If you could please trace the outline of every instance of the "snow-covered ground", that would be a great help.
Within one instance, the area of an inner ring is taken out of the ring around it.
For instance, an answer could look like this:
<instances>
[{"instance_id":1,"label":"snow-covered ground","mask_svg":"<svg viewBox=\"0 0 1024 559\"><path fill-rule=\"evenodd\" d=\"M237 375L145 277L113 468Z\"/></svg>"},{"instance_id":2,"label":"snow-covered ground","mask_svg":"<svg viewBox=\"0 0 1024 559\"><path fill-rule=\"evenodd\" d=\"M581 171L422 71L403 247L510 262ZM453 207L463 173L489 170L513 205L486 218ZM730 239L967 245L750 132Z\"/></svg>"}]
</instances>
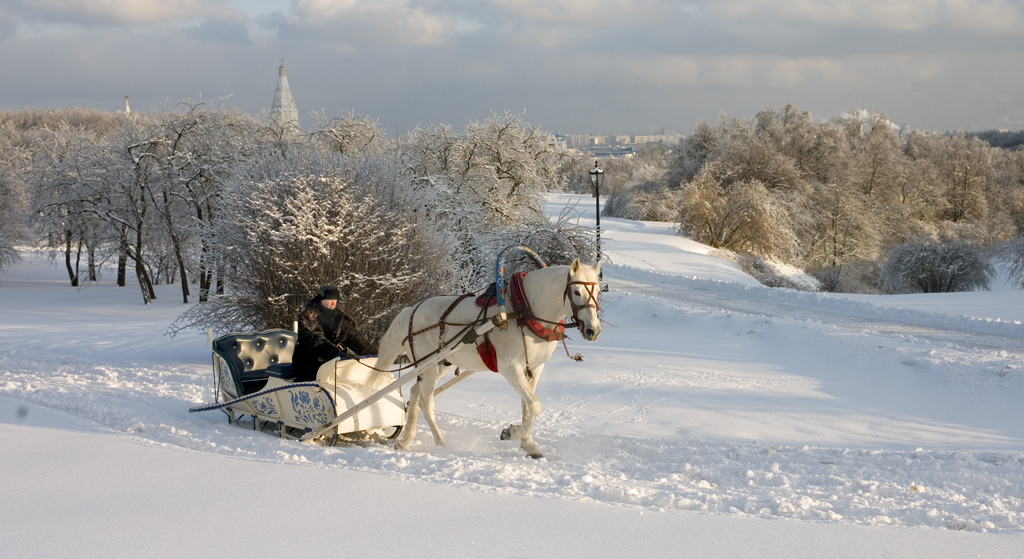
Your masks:
<instances>
[{"instance_id":1,"label":"snow-covered ground","mask_svg":"<svg viewBox=\"0 0 1024 559\"><path fill-rule=\"evenodd\" d=\"M997 281L990 292L907 296L858 296L765 289L703 246L673 234L670 225L601 218L607 292L602 295L603 333L595 344L571 339L569 349L585 356L579 364L556 352L539 385L544 410L533 434L547 458L532 461L497 434L520 414L517 397L498 375L479 373L438 398L438 416L449 446L435 449L428 430L421 430L411 452L381 446L318 448L229 425L221 412L188 413L188 407L213 400L213 386L205 332L165 337L166 327L184 310L177 286L161 286L155 304L143 307L137 288L115 288L111 276L79 289L69 288L60 267L31 255L0 276L0 543L4 557L150 557L337 554L365 557L917 557L1024 558L1024 293ZM593 199L564 195L550 198L550 212L575 204L583 224L593 224Z\"/></svg>"}]
</instances>

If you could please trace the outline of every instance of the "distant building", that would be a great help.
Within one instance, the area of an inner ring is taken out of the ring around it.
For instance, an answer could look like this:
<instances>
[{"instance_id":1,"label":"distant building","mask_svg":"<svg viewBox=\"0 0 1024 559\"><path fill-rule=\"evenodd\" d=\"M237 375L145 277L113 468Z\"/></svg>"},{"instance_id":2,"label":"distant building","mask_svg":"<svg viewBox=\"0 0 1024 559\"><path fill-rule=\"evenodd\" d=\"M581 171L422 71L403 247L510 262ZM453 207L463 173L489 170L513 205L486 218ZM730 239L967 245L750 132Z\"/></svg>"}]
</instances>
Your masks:
<instances>
[{"instance_id":1,"label":"distant building","mask_svg":"<svg viewBox=\"0 0 1024 559\"><path fill-rule=\"evenodd\" d=\"M673 144L679 141L680 136L673 134L656 134L652 135L638 135L634 137L634 144L660 143Z\"/></svg>"},{"instance_id":2,"label":"distant building","mask_svg":"<svg viewBox=\"0 0 1024 559\"><path fill-rule=\"evenodd\" d=\"M571 147L582 147L590 145L590 135L584 134L572 134L568 136L568 140L567 145Z\"/></svg>"},{"instance_id":3,"label":"distant building","mask_svg":"<svg viewBox=\"0 0 1024 559\"><path fill-rule=\"evenodd\" d=\"M662 129L661 133L648 135L615 134L608 136L603 135L573 134L566 136L568 146L572 148L594 150L595 148L602 153L631 153L634 146L652 143L675 144L680 140L681 136Z\"/></svg>"},{"instance_id":4,"label":"distant building","mask_svg":"<svg viewBox=\"0 0 1024 559\"><path fill-rule=\"evenodd\" d=\"M634 146L630 145L610 144L606 144L592 147L587 151L591 155L598 158L620 158L627 159L632 158L635 154Z\"/></svg>"},{"instance_id":5,"label":"distant building","mask_svg":"<svg viewBox=\"0 0 1024 559\"><path fill-rule=\"evenodd\" d=\"M282 57L279 73L278 81L273 102L270 111L270 117L275 125L286 131L299 131L299 125L298 110L291 92L287 77L283 58Z\"/></svg>"}]
</instances>

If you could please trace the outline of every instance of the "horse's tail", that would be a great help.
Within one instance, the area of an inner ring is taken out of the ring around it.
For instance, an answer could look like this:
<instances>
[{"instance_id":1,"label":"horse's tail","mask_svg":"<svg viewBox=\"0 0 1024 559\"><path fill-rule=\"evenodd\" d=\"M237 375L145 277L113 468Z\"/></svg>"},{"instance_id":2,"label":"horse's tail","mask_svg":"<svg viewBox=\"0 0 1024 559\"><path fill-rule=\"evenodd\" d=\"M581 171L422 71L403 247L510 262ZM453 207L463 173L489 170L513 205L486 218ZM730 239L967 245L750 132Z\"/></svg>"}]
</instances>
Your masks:
<instances>
[{"instance_id":1,"label":"horse's tail","mask_svg":"<svg viewBox=\"0 0 1024 559\"><path fill-rule=\"evenodd\" d=\"M411 311L411 307L406 307L397 315L381 338L378 347L378 355L376 363L376 367L382 370L386 370L391 367L398 358L406 353L405 343L408 336L408 324Z\"/></svg>"}]
</instances>

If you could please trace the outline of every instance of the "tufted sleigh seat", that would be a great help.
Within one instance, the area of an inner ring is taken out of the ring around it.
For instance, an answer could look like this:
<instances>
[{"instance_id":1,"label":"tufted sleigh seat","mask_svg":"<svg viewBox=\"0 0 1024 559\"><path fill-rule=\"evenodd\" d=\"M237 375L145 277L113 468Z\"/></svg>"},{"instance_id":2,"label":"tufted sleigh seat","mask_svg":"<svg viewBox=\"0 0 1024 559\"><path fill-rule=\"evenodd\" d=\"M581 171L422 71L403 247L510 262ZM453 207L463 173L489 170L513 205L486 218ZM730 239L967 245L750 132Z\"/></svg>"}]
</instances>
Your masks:
<instances>
[{"instance_id":1,"label":"tufted sleigh seat","mask_svg":"<svg viewBox=\"0 0 1024 559\"><path fill-rule=\"evenodd\" d=\"M226 363L229 375L221 375L222 388L229 392L234 389L234 397L239 397L259 391L266 385L269 377L274 376L288 380L293 379L292 358L297 339L296 333L288 330L266 330L252 333L234 333L223 335L211 341L212 351Z\"/></svg>"}]
</instances>

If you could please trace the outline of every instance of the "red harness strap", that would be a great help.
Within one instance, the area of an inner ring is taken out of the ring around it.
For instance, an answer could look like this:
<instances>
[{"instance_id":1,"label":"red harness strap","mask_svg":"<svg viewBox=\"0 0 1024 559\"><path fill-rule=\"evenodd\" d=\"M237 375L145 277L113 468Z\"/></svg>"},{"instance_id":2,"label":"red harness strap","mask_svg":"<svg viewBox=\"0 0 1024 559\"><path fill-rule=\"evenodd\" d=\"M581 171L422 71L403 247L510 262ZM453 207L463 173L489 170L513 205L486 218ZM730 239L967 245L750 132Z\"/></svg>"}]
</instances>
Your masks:
<instances>
[{"instance_id":1,"label":"red harness strap","mask_svg":"<svg viewBox=\"0 0 1024 559\"><path fill-rule=\"evenodd\" d=\"M519 272L512 276L509 288L509 296L513 311L517 316L518 325L527 327L535 336L547 341L559 341L565 339L565 327L560 323L555 325L553 329L545 326L533 313L525 294L523 286L523 279L527 273Z\"/></svg>"},{"instance_id":2,"label":"red harness strap","mask_svg":"<svg viewBox=\"0 0 1024 559\"><path fill-rule=\"evenodd\" d=\"M495 348L486 333L483 338L483 342L477 344L477 351L481 359L487 368L493 372L498 372L497 357Z\"/></svg>"}]
</instances>

